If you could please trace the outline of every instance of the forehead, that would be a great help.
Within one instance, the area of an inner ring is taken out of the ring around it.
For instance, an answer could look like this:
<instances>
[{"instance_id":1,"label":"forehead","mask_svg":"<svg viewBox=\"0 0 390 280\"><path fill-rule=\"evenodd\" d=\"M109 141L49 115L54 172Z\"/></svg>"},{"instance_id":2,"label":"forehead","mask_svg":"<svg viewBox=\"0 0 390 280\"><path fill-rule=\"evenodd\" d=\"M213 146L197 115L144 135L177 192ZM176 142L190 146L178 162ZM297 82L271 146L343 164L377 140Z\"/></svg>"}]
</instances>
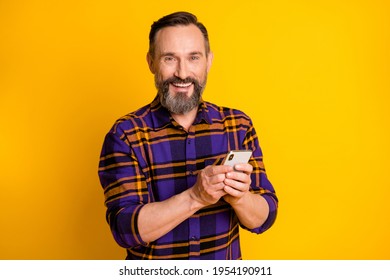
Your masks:
<instances>
[{"instance_id":1,"label":"forehead","mask_svg":"<svg viewBox=\"0 0 390 280\"><path fill-rule=\"evenodd\" d=\"M185 26L183 25L166 27L158 31L155 38L155 46L157 53L165 53L169 52L176 53L184 53L199 52L206 53L205 44L205 40L203 35L199 28L193 24Z\"/></svg>"}]
</instances>

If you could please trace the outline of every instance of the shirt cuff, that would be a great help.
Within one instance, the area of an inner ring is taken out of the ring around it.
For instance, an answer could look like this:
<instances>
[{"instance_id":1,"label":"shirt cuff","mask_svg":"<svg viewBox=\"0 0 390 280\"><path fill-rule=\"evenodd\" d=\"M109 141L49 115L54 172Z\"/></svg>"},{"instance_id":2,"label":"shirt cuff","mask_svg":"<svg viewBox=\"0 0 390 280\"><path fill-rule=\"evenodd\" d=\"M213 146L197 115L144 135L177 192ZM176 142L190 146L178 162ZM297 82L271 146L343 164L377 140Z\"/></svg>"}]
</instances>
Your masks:
<instances>
[{"instance_id":1,"label":"shirt cuff","mask_svg":"<svg viewBox=\"0 0 390 280\"><path fill-rule=\"evenodd\" d=\"M267 194L262 194L262 197L267 201L269 208L269 212L268 216L266 220L260 227L248 230L251 231L251 232L259 234L264 232L270 228L274 223L276 219L277 213L277 202L273 196L269 194L265 193Z\"/></svg>"}]
</instances>

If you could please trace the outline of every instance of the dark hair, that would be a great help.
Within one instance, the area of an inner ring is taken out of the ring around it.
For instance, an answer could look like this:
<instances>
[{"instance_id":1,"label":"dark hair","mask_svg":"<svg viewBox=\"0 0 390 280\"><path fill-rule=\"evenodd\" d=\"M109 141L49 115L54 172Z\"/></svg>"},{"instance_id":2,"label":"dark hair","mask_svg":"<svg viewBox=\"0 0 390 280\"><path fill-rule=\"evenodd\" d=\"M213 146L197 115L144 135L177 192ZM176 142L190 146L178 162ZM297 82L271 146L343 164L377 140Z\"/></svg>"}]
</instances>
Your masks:
<instances>
[{"instance_id":1,"label":"dark hair","mask_svg":"<svg viewBox=\"0 0 390 280\"><path fill-rule=\"evenodd\" d=\"M155 46L155 37L157 32L165 27L182 25L186 26L192 24L193 24L199 28L203 35L205 40L206 56L210 51L210 47L207 29L203 24L198 21L196 16L190 13L186 12L176 12L165 16L156 21L151 25L151 29L149 35L149 51L150 55L154 56Z\"/></svg>"}]
</instances>

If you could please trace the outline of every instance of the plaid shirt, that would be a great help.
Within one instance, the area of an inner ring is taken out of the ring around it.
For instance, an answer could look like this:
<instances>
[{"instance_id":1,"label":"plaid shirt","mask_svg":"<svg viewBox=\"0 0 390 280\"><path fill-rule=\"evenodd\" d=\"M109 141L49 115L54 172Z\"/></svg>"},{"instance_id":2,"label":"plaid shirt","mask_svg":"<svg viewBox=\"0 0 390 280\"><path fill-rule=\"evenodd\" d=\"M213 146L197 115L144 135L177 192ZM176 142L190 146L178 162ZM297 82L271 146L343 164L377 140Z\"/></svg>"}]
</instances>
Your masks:
<instances>
[{"instance_id":1,"label":"plaid shirt","mask_svg":"<svg viewBox=\"0 0 390 280\"><path fill-rule=\"evenodd\" d=\"M156 97L152 103L118 120L106 136L101 155L99 167L99 176L104 191L107 210L107 219L114 237L118 244L127 249L127 259L241 259L239 239L239 221L231 206L222 199L216 204L203 208L162 237L151 243L145 243L139 233L137 223L139 212L145 204L167 199L195 185L198 172L210 164L220 164L228 150L250 149L254 152L250 162L253 167L251 192L262 195L269 204L270 212L263 226L249 230L258 234L270 228L276 218L278 201L273 188L266 175L261 151L256 133L249 117L240 111L222 107L206 102L202 102L193 125L186 131L172 118L167 110L163 108Z\"/></svg>"}]
</instances>

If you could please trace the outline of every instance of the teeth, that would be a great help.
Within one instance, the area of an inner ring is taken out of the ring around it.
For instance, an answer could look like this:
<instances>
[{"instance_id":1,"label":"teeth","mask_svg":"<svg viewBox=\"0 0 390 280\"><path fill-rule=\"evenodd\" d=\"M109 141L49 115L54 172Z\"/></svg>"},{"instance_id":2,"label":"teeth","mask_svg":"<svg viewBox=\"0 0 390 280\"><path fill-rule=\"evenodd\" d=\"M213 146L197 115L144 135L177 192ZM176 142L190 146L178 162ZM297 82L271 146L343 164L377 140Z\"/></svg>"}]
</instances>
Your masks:
<instances>
[{"instance_id":1,"label":"teeth","mask_svg":"<svg viewBox=\"0 0 390 280\"><path fill-rule=\"evenodd\" d=\"M190 82L188 83L183 84L185 83L173 83L174 86L183 88L188 87L193 83Z\"/></svg>"}]
</instances>

